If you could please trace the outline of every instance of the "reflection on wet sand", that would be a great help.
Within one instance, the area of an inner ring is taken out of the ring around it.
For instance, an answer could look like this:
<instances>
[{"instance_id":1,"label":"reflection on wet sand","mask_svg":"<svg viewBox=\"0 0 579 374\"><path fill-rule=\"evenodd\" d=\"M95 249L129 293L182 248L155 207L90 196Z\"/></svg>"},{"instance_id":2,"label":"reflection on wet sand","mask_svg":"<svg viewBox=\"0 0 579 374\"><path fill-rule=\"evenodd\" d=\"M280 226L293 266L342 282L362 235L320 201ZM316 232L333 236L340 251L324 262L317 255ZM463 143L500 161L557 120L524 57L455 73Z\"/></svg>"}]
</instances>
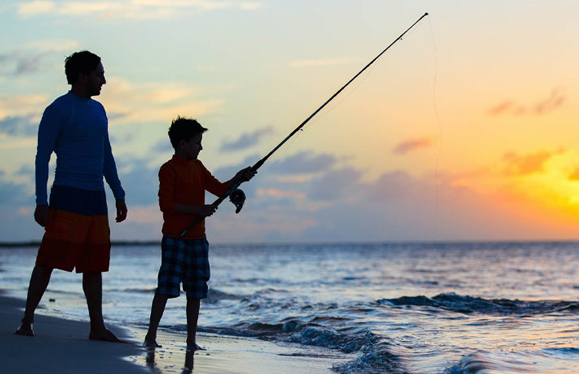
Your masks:
<instances>
[{"instance_id":1,"label":"reflection on wet sand","mask_svg":"<svg viewBox=\"0 0 579 374\"><path fill-rule=\"evenodd\" d=\"M146 355L146 362L147 366L153 373L158 374L162 374L163 370L157 366L156 359L155 361L156 355L156 347L148 347ZM183 366L182 374L192 374L194 367L194 355L195 351L186 349L184 368Z\"/></svg>"}]
</instances>

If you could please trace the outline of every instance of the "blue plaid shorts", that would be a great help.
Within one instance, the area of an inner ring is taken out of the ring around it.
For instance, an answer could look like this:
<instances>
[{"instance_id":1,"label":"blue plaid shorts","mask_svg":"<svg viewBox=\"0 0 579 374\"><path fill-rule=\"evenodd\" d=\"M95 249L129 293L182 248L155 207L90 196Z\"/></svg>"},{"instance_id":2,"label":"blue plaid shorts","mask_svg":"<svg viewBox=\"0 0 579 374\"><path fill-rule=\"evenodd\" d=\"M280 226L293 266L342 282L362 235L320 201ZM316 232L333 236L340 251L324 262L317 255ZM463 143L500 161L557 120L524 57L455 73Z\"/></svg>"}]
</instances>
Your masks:
<instances>
[{"instance_id":1,"label":"blue plaid shorts","mask_svg":"<svg viewBox=\"0 0 579 374\"><path fill-rule=\"evenodd\" d=\"M158 277L158 285L156 293L162 295L172 298L180 296L180 285L183 284L183 289L186 293L188 299L199 299L206 298L208 293L208 288L207 283L210 278L210 267L208 257L208 253L209 245L206 239L182 240L164 236L162 240L162 262Z\"/></svg>"}]
</instances>

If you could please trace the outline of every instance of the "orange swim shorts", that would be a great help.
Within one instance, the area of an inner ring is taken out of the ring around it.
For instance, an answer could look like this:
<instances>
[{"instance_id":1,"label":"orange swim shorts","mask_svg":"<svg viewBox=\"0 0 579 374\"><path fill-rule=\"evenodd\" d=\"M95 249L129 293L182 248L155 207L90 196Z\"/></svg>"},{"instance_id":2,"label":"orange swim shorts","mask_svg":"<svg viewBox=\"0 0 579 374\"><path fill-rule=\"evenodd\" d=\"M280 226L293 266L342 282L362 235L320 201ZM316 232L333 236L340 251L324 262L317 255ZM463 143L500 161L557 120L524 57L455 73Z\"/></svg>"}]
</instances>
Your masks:
<instances>
[{"instance_id":1,"label":"orange swim shorts","mask_svg":"<svg viewBox=\"0 0 579 374\"><path fill-rule=\"evenodd\" d=\"M104 191L87 191L69 187L54 186L51 191L49 215L49 221L37 256L36 265L51 267L71 272L76 268L76 273L93 272L106 272L109 268L111 243L110 242L110 231L106 209L106 200ZM102 213L100 214L86 214L88 213Z\"/></svg>"}]
</instances>

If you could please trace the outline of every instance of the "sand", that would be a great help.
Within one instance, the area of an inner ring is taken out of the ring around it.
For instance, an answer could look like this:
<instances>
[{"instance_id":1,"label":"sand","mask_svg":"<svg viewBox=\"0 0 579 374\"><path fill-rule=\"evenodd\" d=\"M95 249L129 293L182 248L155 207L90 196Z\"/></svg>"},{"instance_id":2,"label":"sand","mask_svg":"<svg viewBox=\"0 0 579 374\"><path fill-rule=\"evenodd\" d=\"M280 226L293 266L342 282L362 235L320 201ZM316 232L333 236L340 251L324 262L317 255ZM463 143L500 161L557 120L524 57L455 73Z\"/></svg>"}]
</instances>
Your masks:
<instances>
[{"instance_id":1,"label":"sand","mask_svg":"<svg viewBox=\"0 0 579 374\"><path fill-rule=\"evenodd\" d=\"M164 374L175 373L228 374L332 374L332 364L354 359L345 355L328 350L316 348L303 348L297 345L273 343L254 339L207 335L198 335L198 343L207 350L188 354L185 348L185 336L160 330L157 341L164 347L149 351L141 345L146 330L135 327L121 328L107 324L108 328L129 343L121 344L88 340L88 322L74 321L42 315L40 311L35 318L35 337L18 336L14 334L23 312L24 301L0 295L0 347L1 357L0 372L10 374L56 373L61 374L117 374L147 373Z\"/></svg>"}]
</instances>

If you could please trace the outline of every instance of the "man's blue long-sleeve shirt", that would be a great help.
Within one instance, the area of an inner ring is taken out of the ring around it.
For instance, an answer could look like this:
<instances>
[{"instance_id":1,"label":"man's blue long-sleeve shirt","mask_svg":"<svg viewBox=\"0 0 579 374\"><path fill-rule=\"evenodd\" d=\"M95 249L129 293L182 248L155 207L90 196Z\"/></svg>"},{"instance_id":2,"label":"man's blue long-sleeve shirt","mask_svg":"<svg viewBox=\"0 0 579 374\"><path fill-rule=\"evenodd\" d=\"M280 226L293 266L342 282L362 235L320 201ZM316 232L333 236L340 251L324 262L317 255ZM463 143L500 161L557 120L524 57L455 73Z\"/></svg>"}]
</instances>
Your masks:
<instances>
[{"instance_id":1,"label":"man's blue long-sleeve shirt","mask_svg":"<svg viewBox=\"0 0 579 374\"><path fill-rule=\"evenodd\" d=\"M48 166L52 152L56 153L57 157L54 185L73 187L86 190L97 191L104 190L103 175L111 189L116 199L124 199L125 194L119 179L108 135L108 120L103 106L95 100L82 98L70 92L58 98L46 108L39 126L37 151L35 165L36 175L36 204L41 205L48 205L47 190Z\"/></svg>"}]
</instances>

